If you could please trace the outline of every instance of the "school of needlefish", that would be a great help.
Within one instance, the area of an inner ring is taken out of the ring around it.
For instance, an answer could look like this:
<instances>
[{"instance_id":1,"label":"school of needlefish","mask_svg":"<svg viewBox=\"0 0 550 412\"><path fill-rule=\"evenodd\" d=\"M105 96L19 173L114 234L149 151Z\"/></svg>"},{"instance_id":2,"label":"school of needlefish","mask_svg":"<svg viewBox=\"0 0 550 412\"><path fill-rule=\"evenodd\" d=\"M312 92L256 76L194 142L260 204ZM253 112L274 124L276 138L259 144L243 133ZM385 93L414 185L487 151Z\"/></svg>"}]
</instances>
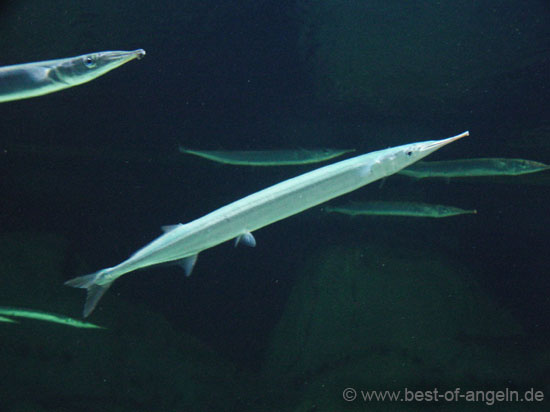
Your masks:
<instances>
[{"instance_id":1,"label":"school of needlefish","mask_svg":"<svg viewBox=\"0 0 550 412\"><path fill-rule=\"evenodd\" d=\"M440 140L431 140L411 143L363 154L325 166L283 181L221 207L191 222L163 227L163 234L137 251L120 264L68 280L65 285L88 290L82 316L89 316L105 293L116 279L130 272L168 262L178 263L189 276L200 252L230 240L249 246L256 246L256 240L252 232L350 192L378 180L398 173L416 178L515 175L547 170L550 166L530 160L494 158L467 159L442 162L418 162L423 158L446 145L469 135L468 131ZM146 56L143 48L131 51L107 51L66 58L0 67L0 103L37 97L56 92L91 81L128 62ZM220 163L245 166L285 166L309 164L326 161L353 151L349 149L284 150L262 151L222 151L192 150L179 146L180 152L195 155ZM325 211L356 215L375 215L433 217L437 218L477 212L450 206L405 202L372 202L357 204L325 207ZM0 323L19 323L15 318L27 318L82 328L102 328L96 325L64 316L36 310L11 307L0 307Z\"/></svg>"}]
</instances>

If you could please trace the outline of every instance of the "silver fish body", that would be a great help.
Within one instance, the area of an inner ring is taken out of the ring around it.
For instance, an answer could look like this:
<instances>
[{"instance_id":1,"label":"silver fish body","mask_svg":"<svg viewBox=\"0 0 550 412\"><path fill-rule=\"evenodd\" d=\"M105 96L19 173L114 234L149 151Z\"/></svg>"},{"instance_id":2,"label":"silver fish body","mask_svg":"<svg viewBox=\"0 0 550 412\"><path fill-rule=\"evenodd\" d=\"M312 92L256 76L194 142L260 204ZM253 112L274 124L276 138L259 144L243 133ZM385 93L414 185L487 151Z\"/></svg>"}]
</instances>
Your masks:
<instances>
[{"instance_id":1,"label":"silver fish body","mask_svg":"<svg viewBox=\"0 0 550 412\"><path fill-rule=\"evenodd\" d=\"M338 213L353 216L365 215L380 216L424 217L433 218L440 218L454 216L462 214L476 214L477 210L467 210L452 206L422 203L418 202L404 202L382 201L373 201L369 202L355 202L347 205L327 206L323 209L329 213Z\"/></svg>"},{"instance_id":2,"label":"silver fish body","mask_svg":"<svg viewBox=\"0 0 550 412\"><path fill-rule=\"evenodd\" d=\"M287 150L255 151L223 151L193 150L184 148L180 146L179 151L182 153L195 155L218 163L243 166L278 166L301 165L323 162L353 151L353 149L349 149L335 150L337 149Z\"/></svg>"},{"instance_id":3,"label":"silver fish body","mask_svg":"<svg viewBox=\"0 0 550 412\"><path fill-rule=\"evenodd\" d=\"M104 329L103 327L87 322L62 315L46 312L30 309L11 307L0 307L0 321L5 322L19 323L11 318L11 317L32 319L47 322L60 324L77 328L96 329Z\"/></svg>"},{"instance_id":4,"label":"silver fish body","mask_svg":"<svg viewBox=\"0 0 550 412\"><path fill-rule=\"evenodd\" d=\"M539 162L524 159L504 158L476 158L472 159L462 159L443 161L418 162L398 172L400 174L416 178L447 178L466 177L519 175L537 172L550 169L550 166Z\"/></svg>"},{"instance_id":5,"label":"silver fish body","mask_svg":"<svg viewBox=\"0 0 550 412\"><path fill-rule=\"evenodd\" d=\"M88 316L114 280L128 272L165 262L180 261L189 274L195 263L198 254L202 251L232 239L242 240L251 245L255 244L251 232L357 189L369 183L388 176L421 159L445 145L468 135L468 131L459 135L442 140L413 143L368 153L322 167L274 185L229 204L188 223L176 225L167 228L165 233L135 253L129 258L118 265L67 281L65 285L87 289L88 293L83 316Z\"/></svg>"}]
</instances>

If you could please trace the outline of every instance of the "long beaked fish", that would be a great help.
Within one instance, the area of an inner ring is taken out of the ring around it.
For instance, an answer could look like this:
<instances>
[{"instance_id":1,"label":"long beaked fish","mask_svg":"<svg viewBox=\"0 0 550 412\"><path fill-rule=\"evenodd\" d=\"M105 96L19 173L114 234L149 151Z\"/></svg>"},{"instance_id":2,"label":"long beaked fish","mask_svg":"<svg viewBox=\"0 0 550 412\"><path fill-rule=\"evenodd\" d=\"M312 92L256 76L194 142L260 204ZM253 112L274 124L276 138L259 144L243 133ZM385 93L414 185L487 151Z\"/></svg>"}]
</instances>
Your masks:
<instances>
[{"instance_id":1,"label":"long beaked fish","mask_svg":"<svg viewBox=\"0 0 550 412\"><path fill-rule=\"evenodd\" d=\"M19 323L5 316L14 317L25 318L60 324L77 328L105 329L103 327L87 322L61 315L36 310L11 307L0 307L0 317L4 318L16 323Z\"/></svg>"},{"instance_id":2,"label":"long beaked fish","mask_svg":"<svg viewBox=\"0 0 550 412\"><path fill-rule=\"evenodd\" d=\"M179 146L179 152L194 155L216 162L226 164L246 166L281 166L311 164L329 160L347 153L353 152L355 149L315 149L259 151L224 151L192 150Z\"/></svg>"},{"instance_id":3,"label":"long beaked fish","mask_svg":"<svg viewBox=\"0 0 550 412\"><path fill-rule=\"evenodd\" d=\"M0 67L0 103L39 96L55 92L88 82L134 59L141 59L145 54L143 48L131 51L107 51L87 54L74 57Z\"/></svg>"},{"instance_id":4,"label":"long beaked fish","mask_svg":"<svg viewBox=\"0 0 550 412\"><path fill-rule=\"evenodd\" d=\"M103 269L97 272L68 280L65 284L69 286L88 289L83 314L86 318L93 310L104 293L116 279L127 273L161 263L177 261L189 276L200 252L234 238L235 244L243 243L253 247L256 243L251 232L357 189L367 184L390 175L448 144L468 135L467 131L456 136L445 139L413 143L364 154L322 167L266 188L220 208L188 223L164 227L165 233L136 252L126 260L115 266Z\"/></svg>"},{"instance_id":5,"label":"long beaked fish","mask_svg":"<svg viewBox=\"0 0 550 412\"><path fill-rule=\"evenodd\" d=\"M442 178L465 177L490 176L519 175L537 172L550 169L550 166L539 162L524 159L504 158L477 158L475 159L462 159L442 161L418 162L398 172L400 174L416 178Z\"/></svg>"},{"instance_id":6,"label":"long beaked fish","mask_svg":"<svg viewBox=\"0 0 550 412\"><path fill-rule=\"evenodd\" d=\"M419 217L440 218L454 216L464 214L476 214L477 210L467 210L452 206L432 204L417 202L374 201L369 202L354 202L347 205L341 205L333 206L329 205L324 207L324 211L330 213L338 213L352 216L365 215L388 216Z\"/></svg>"}]
</instances>

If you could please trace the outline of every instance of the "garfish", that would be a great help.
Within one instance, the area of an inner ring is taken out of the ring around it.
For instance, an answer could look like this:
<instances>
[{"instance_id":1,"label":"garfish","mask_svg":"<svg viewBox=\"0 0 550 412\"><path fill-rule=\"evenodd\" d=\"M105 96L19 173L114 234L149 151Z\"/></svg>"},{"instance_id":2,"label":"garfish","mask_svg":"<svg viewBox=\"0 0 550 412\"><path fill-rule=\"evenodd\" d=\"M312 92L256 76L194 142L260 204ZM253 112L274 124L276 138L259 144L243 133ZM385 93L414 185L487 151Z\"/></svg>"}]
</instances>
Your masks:
<instances>
[{"instance_id":1,"label":"garfish","mask_svg":"<svg viewBox=\"0 0 550 412\"><path fill-rule=\"evenodd\" d=\"M334 212L352 216L363 215L394 216L421 217L440 218L464 214L476 214L477 210L465 210L458 207L417 202L374 201L369 202L354 202L347 205L335 206L325 206L323 211L330 212Z\"/></svg>"},{"instance_id":2,"label":"garfish","mask_svg":"<svg viewBox=\"0 0 550 412\"><path fill-rule=\"evenodd\" d=\"M441 161L419 162L398 172L400 174L416 178L442 178L465 177L486 176L519 175L541 171L550 169L550 166L540 162L530 160L510 158L476 158L474 159L461 159L445 161Z\"/></svg>"},{"instance_id":3,"label":"garfish","mask_svg":"<svg viewBox=\"0 0 550 412\"><path fill-rule=\"evenodd\" d=\"M224 151L192 150L179 146L179 152L194 155L216 162L225 164L249 166L280 166L308 164L322 162L354 151L354 149L315 149L256 151Z\"/></svg>"},{"instance_id":4,"label":"garfish","mask_svg":"<svg viewBox=\"0 0 550 412\"><path fill-rule=\"evenodd\" d=\"M55 92L88 82L134 59L141 59L145 54L143 48L131 51L107 51L87 54L74 57L0 67L0 103L39 96Z\"/></svg>"},{"instance_id":5,"label":"garfish","mask_svg":"<svg viewBox=\"0 0 550 412\"><path fill-rule=\"evenodd\" d=\"M9 319L9 321L17 323L17 321L5 317L8 316L32 319L65 325L77 328L85 328L104 329L103 327L87 322L61 315L36 310L12 307L0 307L0 314L2 319ZM6 320L0 320L1 322Z\"/></svg>"},{"instance_id":6,"label":"garfish","mask_svg":"<svg viewBox=\"0 0 550 412\"><path fill-rule=\"evenodd\" d=\"M103 269L93 273L68 280L65 284L69 286L87 289L87 296L83 313L85 318L93 311L99 300L117 278L129 272L166 262L176 262L182 266L187 276L191 273L200 252L234 238L235 244L242 243L249 246L255 246L256 242L251 232L339 196L357 189L367 184L390 175L452 142L469 135L467 131L451 138L413 143L364 154L319 168L271 186L231 203L188 223L162 227L165 233L137 251L126 260L115 266Z\"/></svg>"}]
</instances>

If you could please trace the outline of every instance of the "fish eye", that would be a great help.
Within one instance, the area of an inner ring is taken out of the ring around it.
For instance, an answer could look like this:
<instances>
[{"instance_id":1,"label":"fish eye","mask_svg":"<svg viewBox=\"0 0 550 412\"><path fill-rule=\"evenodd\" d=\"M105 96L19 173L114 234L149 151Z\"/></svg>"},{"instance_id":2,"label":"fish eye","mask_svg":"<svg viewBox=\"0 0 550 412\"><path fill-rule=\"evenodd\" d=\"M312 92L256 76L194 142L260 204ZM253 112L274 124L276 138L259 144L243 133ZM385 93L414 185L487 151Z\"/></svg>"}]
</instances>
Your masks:
<instances>
[{"instance_id":1,"label":"fish eye","mask_svg":"<svg viewBox=\"0 0 550 412\"><path fill-rule=\"evenodd\" d=\"M412 154L413 152L409 150L409 151L406 152L406 154L408 157L412 156Z\"/></svg>"},{"instance_id":2,"label":"fish eye","mask_svg":"<svg viewBox=\"0 0 550 412\"><path fill-rule=\"evenodd\" d=\"M93 57L95 56L88 56L84 57L84 65L89 68L91 68L95 66L96 64L96 59Z\"/></svg>"}]
</instances>

